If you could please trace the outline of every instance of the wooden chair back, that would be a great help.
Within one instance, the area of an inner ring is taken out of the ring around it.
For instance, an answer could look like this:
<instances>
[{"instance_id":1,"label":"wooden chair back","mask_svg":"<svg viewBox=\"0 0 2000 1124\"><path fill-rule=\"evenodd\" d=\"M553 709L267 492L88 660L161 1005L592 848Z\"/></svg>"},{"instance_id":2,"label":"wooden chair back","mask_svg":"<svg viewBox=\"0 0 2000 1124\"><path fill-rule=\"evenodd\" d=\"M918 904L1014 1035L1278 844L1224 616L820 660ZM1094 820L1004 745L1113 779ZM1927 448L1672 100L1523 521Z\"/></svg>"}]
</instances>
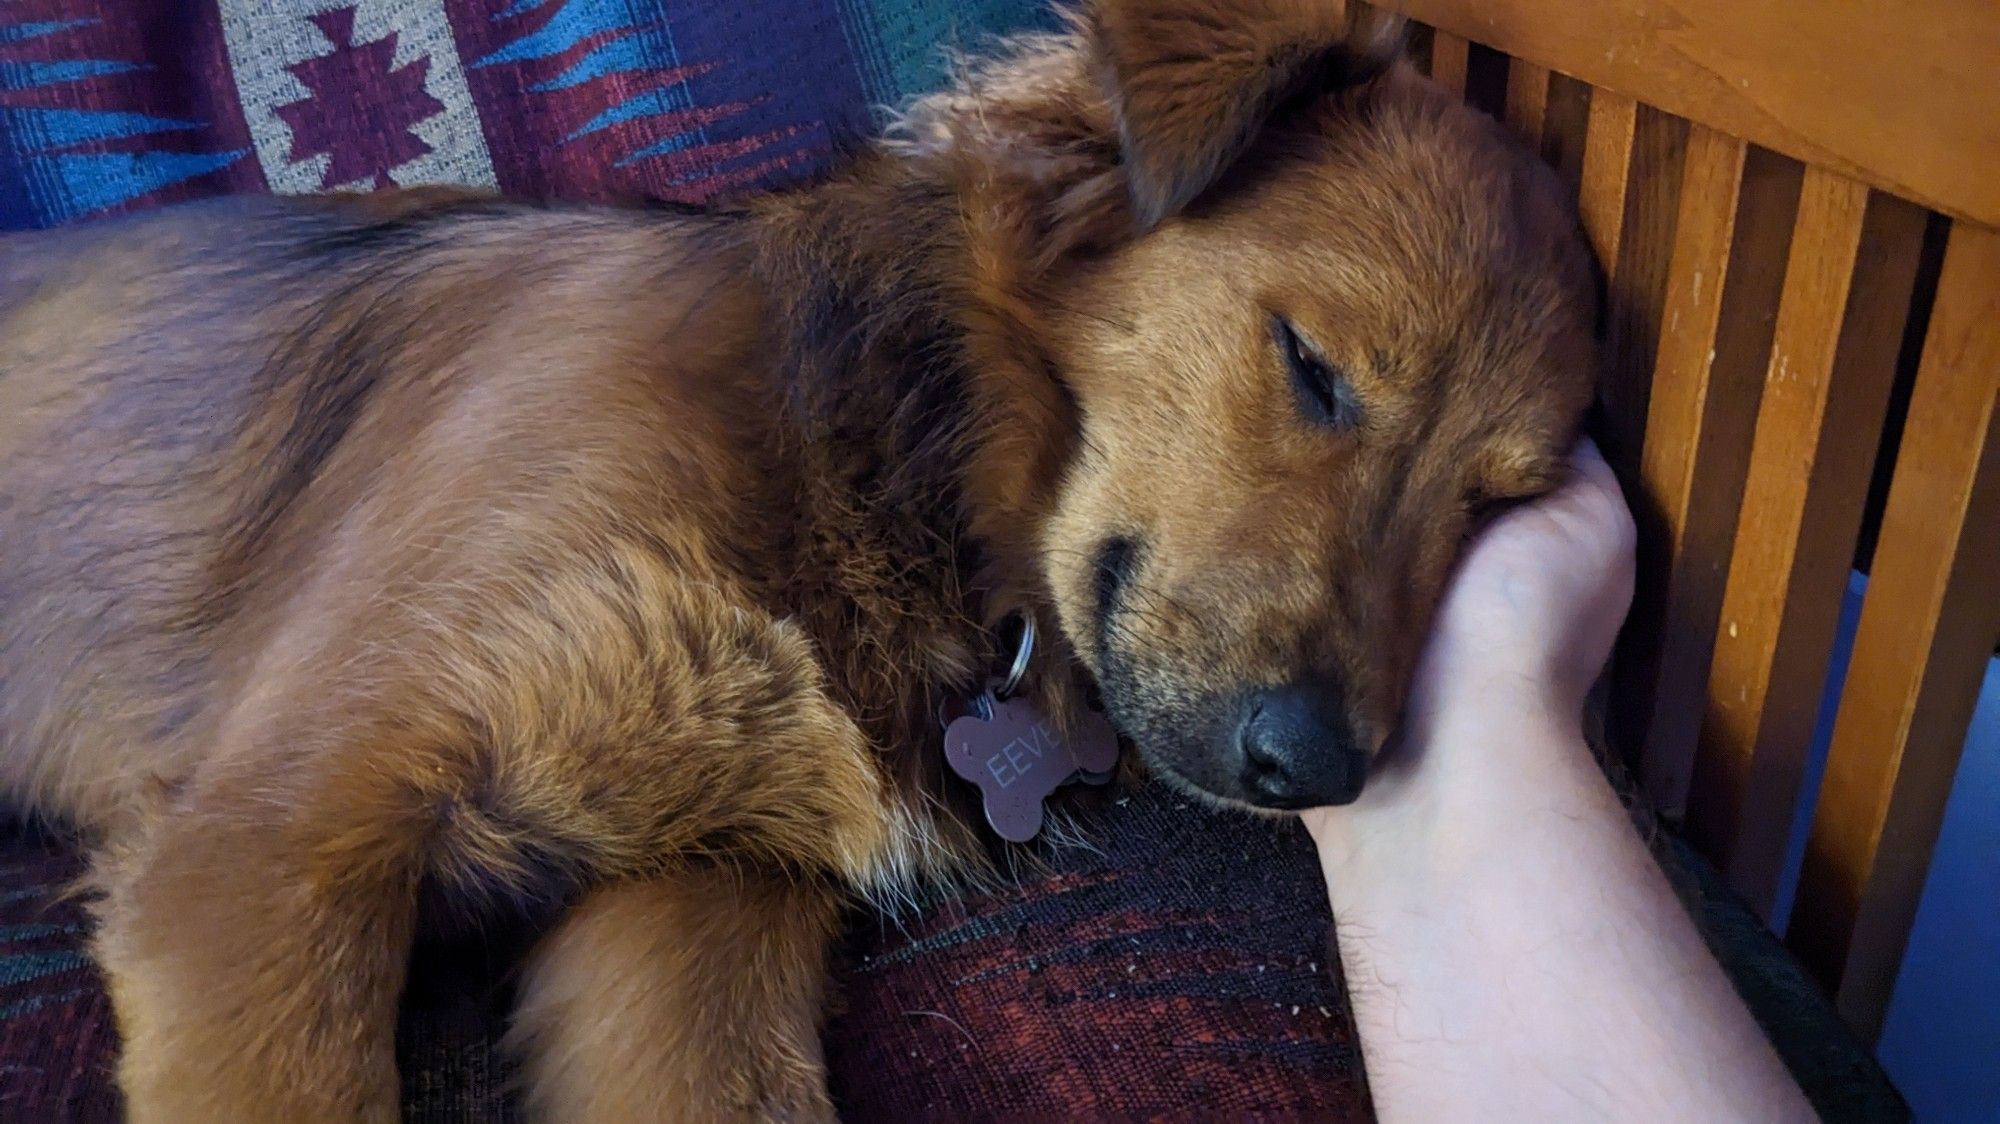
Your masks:
<instances>
[{"instance_id":1,"label":"wooden chair back","mask_svg":"<svg viewBox=\"0 0 2000 1124\"><path fill-rule=\"evenodd\" d=\"M1981 0L1800 4L1779 0L1384 0L1417 22L1416 49L1435 79L1495 112L1535 144L1571 185L1609 281L1606 449L1631 485L1642 536L1640 596L1614 665L1612 740L1638 768L1651 797L1769 921L1796 869L1796 901L1782 934L1866 1040L1878 1035L1916 909L1975 702L2000 623L2000 79L2000 6ZM1787 854L1824 692L1840 700L1803 857ZM1844 683L1827 684L1843 601L1854 569L1868 578Z\"/></svg>"}]
</instances>

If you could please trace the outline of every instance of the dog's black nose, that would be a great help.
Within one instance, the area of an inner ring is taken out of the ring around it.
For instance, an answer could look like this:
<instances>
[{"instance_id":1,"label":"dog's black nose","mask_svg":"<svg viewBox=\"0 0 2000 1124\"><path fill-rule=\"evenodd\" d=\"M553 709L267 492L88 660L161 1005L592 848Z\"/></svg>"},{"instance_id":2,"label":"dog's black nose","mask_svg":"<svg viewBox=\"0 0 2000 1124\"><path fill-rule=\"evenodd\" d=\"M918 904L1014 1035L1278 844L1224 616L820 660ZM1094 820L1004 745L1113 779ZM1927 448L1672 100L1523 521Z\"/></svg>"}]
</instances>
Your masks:
<instances>
[{"instance_id":1,"label":"dog's black nose","mask_svg":"<svg viewBox=\"0 0 2000 1124\"><path fill-rule=\"evenodd\" d=\"M1253 804L1280 809L1300 809L1350 803L1360 794L1367 771L1367 756L1353 732L1344 698L1336 688L1319 685L1303 685L1261 690L1247 700L1238 735L1243 760L1242 782Z\"/></svg>"}]
</instances>

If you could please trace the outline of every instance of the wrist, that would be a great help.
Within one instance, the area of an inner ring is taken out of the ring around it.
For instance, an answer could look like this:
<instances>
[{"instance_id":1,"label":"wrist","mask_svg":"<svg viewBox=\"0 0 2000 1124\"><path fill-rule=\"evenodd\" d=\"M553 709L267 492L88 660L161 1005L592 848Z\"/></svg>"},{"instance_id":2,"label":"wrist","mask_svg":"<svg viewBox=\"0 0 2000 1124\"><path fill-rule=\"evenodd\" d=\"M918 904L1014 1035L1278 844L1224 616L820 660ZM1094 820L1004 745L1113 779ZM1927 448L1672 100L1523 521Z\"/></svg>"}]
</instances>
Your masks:
<instances>
[{"instance_id":1,"label":"wrist","mask_svg":"<svg viewBox=\"0 0 2000 1124\"><path fill-rule=\"evenodd\" d=\"M1489 784L1495 779L1483 774L1500 769L1514 776L1548 763L1553 756L1567 760L1584 736L1582 700L1535 682L1498 682L1466 683L1443 698L1413 704L1404 717L1404 738L1414 751L1412 757L1424 764L1419 780L1442 787L1457 782Z\"/></svg>"},{"instance_id":2,"label":"wrist","mask_svg":"<svg viewBox=\"0 0 2000 1124\"><path fill-rule=\"evenodd\" d=\"M1411 708L1396 744L1384 754L1360 799L1348 807L1315 810L1304 817L1331 881L1337 877L1361 886L1379 879L1454 872L1508 850L1520 831L1549 815L1563 815L1583 804L1612 798L1583 737L1581 704L1569 705L1540 692L1496 688L1489 691L1461 690L1431 706Z\"/></svg>"},{"instance_id":3,"label":"wrist","mask_svg":"<svg viewBox=\"0 0 2000 1124\"><path fill-rule=\"evenodd\" d=\"M1433 677L1445 686L1411 695L1404 724L1421 737L1435 728L1456 738L1498 728L1517 728L1540 733L1573 733L1581 730L1582 704L1590 685L1572 686L1564 677L1525 665L1475 668L1457 668Z\"/></svg>"}]
</instances>

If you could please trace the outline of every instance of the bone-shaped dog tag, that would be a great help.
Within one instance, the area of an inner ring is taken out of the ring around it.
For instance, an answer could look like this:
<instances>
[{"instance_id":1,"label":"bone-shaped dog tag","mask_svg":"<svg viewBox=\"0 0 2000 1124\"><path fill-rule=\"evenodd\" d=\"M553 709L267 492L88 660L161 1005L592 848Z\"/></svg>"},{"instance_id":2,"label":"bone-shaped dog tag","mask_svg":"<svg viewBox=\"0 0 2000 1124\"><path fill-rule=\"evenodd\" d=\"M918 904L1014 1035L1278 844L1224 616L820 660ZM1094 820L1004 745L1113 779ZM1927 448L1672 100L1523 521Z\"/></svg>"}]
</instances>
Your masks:
<instances>
[{"instance_id":1,"label":"bone-shaped dog tag","mask_svg":"<svg viewBox=\"0 0 2000 1124\"><path fill-rule=\"evenodd\" d=\"M1059 787L1077 777L1103 784L1116 766L1118 747L1115 731L1101 715L1086 710L1074 730L1062 731L1037 707L1023 699L1000 701L983 699L967 713L950 721L945 733L946 757L954 772L980 788L988 822L1001 837L1013 842L1025 842L1035 837L1043 822L1043 801Z\"/></svg>"}]
</instances>

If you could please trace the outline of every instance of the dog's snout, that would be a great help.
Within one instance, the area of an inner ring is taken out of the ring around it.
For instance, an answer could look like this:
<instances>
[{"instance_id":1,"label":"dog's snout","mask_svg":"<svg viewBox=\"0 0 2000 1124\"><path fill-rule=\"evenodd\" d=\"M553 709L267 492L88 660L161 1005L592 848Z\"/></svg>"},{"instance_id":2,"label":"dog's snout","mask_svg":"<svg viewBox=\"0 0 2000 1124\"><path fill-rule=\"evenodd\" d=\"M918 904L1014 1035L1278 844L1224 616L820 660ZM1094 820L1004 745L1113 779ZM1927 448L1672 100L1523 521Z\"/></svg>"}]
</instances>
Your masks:
<instances>
[{"instance_id":1,"label":"dog's snout","mask_svg":"<svg viewBox=\"0 0 2000 1124\"><path fill-rule=\"evenodd\" d=\"M1261 690L1248 698L1237 734L1242 757L1242 784L1254 804L1281 809L1299 809L1350 803L1359 795L1367 772L1367 755L1348 718L1346 701L1336 687L1314 684Z\"/></svg>"}]
</instances>

